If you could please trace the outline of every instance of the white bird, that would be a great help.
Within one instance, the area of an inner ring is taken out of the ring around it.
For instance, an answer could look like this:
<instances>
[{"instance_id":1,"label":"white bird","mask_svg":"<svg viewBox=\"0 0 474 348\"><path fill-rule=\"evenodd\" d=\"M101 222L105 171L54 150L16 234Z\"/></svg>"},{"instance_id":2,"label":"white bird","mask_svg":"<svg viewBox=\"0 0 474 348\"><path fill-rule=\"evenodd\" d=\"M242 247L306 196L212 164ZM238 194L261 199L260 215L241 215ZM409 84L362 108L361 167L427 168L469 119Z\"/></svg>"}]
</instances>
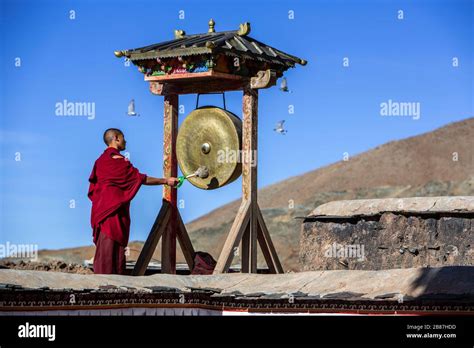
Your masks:
<instances>
[{"instance_id":1,"label":"white bird","mask_svg":"<svg viewBox=\"0 0 474 348\"><path fill-rule=\"evenodd\" d=\"M288 92L292 93L291 92L288 88L288 86L287 81L285 77L284 76L281 80L280 86L280 90L284 92Z\"/></svg>"},{"instance_id":2,"label":"white bird","mask_svg":"<svg viewBox=\"0 0 474 348\"><path fill-rule=\"evenodd\" d=\"M276 125L276 128L273 130L276 131L278 133L282 134L283 136L286 132L287 134L287 130L285 130L283 125L284 125L285 120L283 120L279 121Z\"/></svg>"},{"instance_id":3,"label":"white bird","mask_svg":"<svg viewBox=\"0 0 474 348\"><path fill-rule=\"evenodd\" d=\"M139 115L135 110L135 102L133 98L130 102L129 102L127 115L130 116L139 116Z\"/></svg>"}]
</instances>

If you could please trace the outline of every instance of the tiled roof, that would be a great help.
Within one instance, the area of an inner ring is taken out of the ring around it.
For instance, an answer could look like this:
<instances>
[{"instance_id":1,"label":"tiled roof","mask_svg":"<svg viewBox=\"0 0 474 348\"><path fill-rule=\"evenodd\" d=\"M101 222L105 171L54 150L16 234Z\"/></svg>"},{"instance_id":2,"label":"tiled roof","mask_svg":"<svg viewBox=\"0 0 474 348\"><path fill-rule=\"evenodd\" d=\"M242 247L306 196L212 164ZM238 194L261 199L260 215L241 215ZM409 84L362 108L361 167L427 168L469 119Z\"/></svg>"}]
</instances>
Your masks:
<instances>
[{"instance_id":1,"label":"tiled roof","mask_svg":"<svg viewBox=\"0 0 474 348\"><path fill-rule=\"evenodd\" d=\"M235 56L259 61L269 63L281 65L286 68L290 67L294 67L296 63L305 65L306 61L263 43L249 36L250 28L250 23L241 24L240 29L233 31L214 32L210 21L210 31L206 33L190 35L185 35L184 31L178 30L175 31L175 39L138 48L115 52L116 56L125 56L134 61L150 59L209 54L223 53L230 56Z\"/></svg>"}]
</instances>

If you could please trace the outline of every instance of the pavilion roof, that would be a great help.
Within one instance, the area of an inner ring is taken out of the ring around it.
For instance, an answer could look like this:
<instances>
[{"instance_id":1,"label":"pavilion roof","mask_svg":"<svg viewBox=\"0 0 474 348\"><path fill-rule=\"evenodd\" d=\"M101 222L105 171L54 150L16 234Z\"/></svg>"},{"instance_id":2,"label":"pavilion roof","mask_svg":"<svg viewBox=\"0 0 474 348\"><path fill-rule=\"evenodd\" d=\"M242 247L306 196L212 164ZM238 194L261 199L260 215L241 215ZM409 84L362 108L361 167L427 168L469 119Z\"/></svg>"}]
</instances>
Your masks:
<instances>
[{"instance_id":1,"label":"pavilion roof","mask_svg":"<svg viewBox=\"0 0 474 348\"><path fill-rule=\"evenodd\" d=\"M307 63L305 60L289 54L259 41L249 36L250 28L250 23L243 23L238 30L217 32L214 31L214 22L211 18L209 22L209 31L206 33L188 35L182 30L175 30L175 39L146 46L122 51L116 51L115 54L118 58L124 56L135 62L142 60L161 58L178 57L209 54L213 55L220 54L254 60L258 62L281 65L284 70L290 67L294 67L296 63L303 65Z\"/></svg>"}]
</instances>

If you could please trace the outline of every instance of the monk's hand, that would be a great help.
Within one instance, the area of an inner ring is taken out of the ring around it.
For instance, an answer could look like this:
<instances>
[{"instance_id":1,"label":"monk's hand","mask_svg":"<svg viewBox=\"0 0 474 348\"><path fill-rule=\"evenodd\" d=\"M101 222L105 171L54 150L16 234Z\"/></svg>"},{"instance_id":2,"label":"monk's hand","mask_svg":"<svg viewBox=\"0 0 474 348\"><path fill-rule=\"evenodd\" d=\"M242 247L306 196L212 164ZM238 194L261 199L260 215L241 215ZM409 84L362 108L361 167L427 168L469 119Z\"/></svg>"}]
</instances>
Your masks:
<instances>
[{"instance_id":1,"label":"monk's hand","mask_svg":"<svg viewBox=\"0 0 474 348\"><path fill-rule=\"evenodd\" d=\"M179 180L178 179L174 177L171 177L166 179L166 185L170 186L171 187L175 187L179 182Z\"/></svg>"}]
</instances>

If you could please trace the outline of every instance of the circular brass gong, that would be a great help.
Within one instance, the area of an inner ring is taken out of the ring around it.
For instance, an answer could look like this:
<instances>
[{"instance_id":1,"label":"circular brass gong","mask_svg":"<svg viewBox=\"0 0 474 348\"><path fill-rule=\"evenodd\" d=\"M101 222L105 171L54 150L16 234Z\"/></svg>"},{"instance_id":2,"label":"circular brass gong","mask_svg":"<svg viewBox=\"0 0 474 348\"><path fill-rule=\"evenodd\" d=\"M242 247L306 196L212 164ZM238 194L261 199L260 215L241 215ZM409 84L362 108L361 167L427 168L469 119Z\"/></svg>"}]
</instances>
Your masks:
<instances>
[{"instance_id":1,"label":"circular brass gong","mask_svg":"<svg viewBox=\"0 0 474 348\"><path fill-rule=\"evenodd\" d=\"M240 159L242 124L241 120L234 114L221 108L210 106L205 106L194 110L186 117L179 128L176 145L178 163L183 175L187 176L194 173L199 167L206 166L210 172L207 178L201 178L196 176L189 178L189 182L196 187L207 190L219 188L237 179L241 173L241 166Z\"/></svg>"}]
</instances>

